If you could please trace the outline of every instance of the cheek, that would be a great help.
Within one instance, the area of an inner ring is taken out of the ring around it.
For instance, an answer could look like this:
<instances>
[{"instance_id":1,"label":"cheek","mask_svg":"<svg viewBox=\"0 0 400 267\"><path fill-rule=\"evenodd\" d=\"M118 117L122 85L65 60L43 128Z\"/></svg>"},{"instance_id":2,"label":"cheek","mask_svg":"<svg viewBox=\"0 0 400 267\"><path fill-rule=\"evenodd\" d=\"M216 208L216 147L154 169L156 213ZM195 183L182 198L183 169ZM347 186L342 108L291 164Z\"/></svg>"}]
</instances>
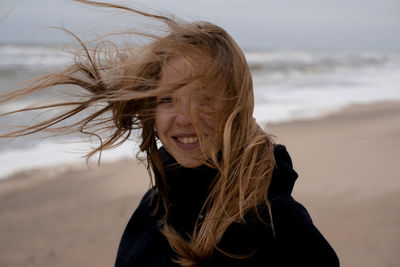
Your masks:
<instances>
[{"instance_id":1,"label":"cheek","mask_svg":"<svg viewBox=\"0 0 400 267\"><path fill-rule=\"evenodd\" d=\"M220 114L223 114L222 103L221 103L217 101L213 101L213 102L201 107L199 114L199 119L203 132L207 135L216 135L222 131L221 130L222 125L220 125L221 119L223 119ZM216 138L216 136L212 137Z\"/></svg>"},{"instance_id":2,"label":"cheek","mask_svg":"<svg viewBox=\"0 0 400 267\"><path fill-rule=\"evenodd\" d=\"M205 145L208 146L208 145L215 146L217 142L218 133L217 128L217 120L214 118L207 115L203 115L205 116L200 116L199 121L198 129L201 135L204 139Z\"/></svg>"},{"instance_id":3,"label":"cheek","mask_svg":"<svg viewBox=\"0 0 400 267\"><path fill-rule=\"evenodd\" d=\"M207 146L212 146L217 149L221 149L222 145L223 128L224 126L219 119L220 119L217 115L221 113L215 112L207 114L204 114L199 117L200 121L200 129L204 138L204 145Z\"/></svg>"},{"instance_id":4,"label":"cheek","mask_svg":"<svg viewBox=\"0 0 400 267\"><path fill-rule=\"evenodd\" d=\"M207 133L211 133L216 132L217 128L218 128L217 123L218 125L216 117L217 115L216 113L212 113L208 114L200 113L201 114L199 117L201 129Z\"/></svg>"},{"instance_id":5,"label":"cheek","mask_svg":"<svg viewBox=\"0 0 400 267\"><path fill-rule=\"evenodd\" d=\"M156 109L155 118L155 126L158 136L161 138L164 134L168 127L168 118L158 109Z\"/></svg>"}]
</instances>

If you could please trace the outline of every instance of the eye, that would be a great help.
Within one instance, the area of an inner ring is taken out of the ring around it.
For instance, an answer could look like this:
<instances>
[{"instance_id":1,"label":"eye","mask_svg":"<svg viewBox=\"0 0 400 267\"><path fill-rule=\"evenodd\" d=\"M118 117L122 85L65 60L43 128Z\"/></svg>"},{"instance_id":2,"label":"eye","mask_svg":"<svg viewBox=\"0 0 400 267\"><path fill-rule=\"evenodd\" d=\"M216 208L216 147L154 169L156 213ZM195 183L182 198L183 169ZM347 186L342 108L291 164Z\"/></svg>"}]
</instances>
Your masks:
<instances>
[{"instance_id":1,"label":"eye","mask_svg":"<svg viewBox=\"0 0 400 267\"><path fill-rule=\"evenodd\" d=\"M213 100L211 96L203 96L200 100L199 102L200 106L208 106L213 105Z\"/></svg>"},{"instance_id":2,"label":"eye","mask_svg":"<svg viewBox=\"0 0 400 267\"><path fill-rule=\"evenodd\" d=\"M164 97L159 97L158 100L158 104L171 104L173 100L172 97L173 96L162 96Z\"/></svg>"}]
</instances>

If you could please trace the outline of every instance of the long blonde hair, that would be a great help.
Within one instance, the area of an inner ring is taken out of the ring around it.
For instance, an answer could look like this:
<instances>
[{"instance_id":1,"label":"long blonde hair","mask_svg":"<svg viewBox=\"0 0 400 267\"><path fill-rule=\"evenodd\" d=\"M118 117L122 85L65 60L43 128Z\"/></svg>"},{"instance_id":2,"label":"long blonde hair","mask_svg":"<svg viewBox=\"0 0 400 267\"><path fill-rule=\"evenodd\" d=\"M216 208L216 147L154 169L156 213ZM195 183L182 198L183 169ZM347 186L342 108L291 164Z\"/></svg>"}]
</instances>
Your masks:
<instances>
[{"instance_id":1,"label":"long blonde hair","mask_svg":"<svg viewBox=\"0 0 400 267\"><path fill-rule=\"evenodd\" d=\"M208 70L199 77L193 77L214 90L220 90L214 94L224 100L223 110L219 113L221 145L213 151L206 151L209 165L218 170L218 175L214 180L212 189L203 207L205 218L202 223L197 223L194 231L189 237L182 237L164 221L162 231L177 254L176 262L183 266L195 266L211 257L224 233L233 222L243 222L245 214L263 204L269 205L267 196L274 163L272 138L258 126L253 117L254 100L251 74L243 53L237 44L225 30L209 22L194 22L190 23L169 17L151 14L117 5L80 0L75 0L88 4L125 10L164 22L168 28L168 33L164 36L134 32L130 34L146 36L152 40L149 44L138 46L131 45L121 48L111 42L101 42L91 50L77 38L83 49L75 58L74 64L59 72L46 75L33 80L21 89L0 95L0 104L14 100L57 85L74 85L85 89L89 93L76 100L17 110L16 112L62 108L61 114L38 123L1 136L0 137L17 137L41 131L62 132L80 132L97 136L101 142L99 146L88 154L88 157L103 150L112 148L126 141L136 129L141 130L140 151L145 152L148 169L152 180L158 188L168 216L168 193L164 168L159 155L157 144L157 136L154 130L154 110L157 104L156 99L164 89L158 88L162 67L167 61L174 57L202 58L202 64L206 64ZM78 115L85 111L84 116L67 125L56 126L61 122ZM167 90L178 88L183 84L177 84Z\"/></svg>"}]
</instances>

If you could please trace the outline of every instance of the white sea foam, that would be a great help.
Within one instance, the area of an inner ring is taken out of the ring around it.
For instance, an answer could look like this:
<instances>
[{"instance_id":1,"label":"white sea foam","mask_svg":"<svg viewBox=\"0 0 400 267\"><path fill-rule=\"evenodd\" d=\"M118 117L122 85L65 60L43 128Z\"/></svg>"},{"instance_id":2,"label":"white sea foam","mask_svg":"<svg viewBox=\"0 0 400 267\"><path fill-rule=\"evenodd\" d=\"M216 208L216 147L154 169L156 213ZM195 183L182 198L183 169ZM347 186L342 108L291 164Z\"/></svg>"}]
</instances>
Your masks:
<instances>
[{"instance_id":1,"label":"white sea foam","mask_svg":"<svg viewBox=\"0 0 400 267\"><path fill-rule=\"evenodd\" d=\"M86 143L69 141L64 143L58 142L45 141L40 143L35 146L29 147L25 149L12 149L0 151L0 164L1 168L0 179L4 178L18 171L22 170L67 164L81 165L84 166L85 162L84 155L92 149L93 147ZM103 161L112 161L124 158L133 158L137 150L133 143L128 142L115 149L103 152L101 157ZM99 158L95 155L91 160L91 162L95 162Z\"/></svg>"},{"instance_id":2,"label":"white sea foam","mask_svg":"<svg viewBox=\"0 0 400 267\"><path fill-rule=\"evenodd\" d=\"M315 118L340 109L351 104L363 104L382 101L400 100L400 77L399 72L394 71L390 72L374 73L365 72L363 77L359 77L357 82L346 82L343 76L343 83L332 84L327 88L323 86L318 86L318 83L302 84L301 89L290 86L297 83L301 84L304 81L294 80L288 85L279 87L255 84L255 94L256 102L254 115L259 122L279 122L297 119L306 119Z\"/></svg>"},{"instance_id":3,"label":"white sea foam","mask_svg":"<svg viewBox=\"0 0 400 267\"><path fill-rule=\"evenodd\" d=\"M400 100L400 55L393 55L368 53L352 54L335 52L330 54L326 53L296 52L277 52L275 53L251 53L247 55L250 64L254 69L253 76L255 91L255 116L259 122L277 122L298 119L314 118L339 109L350 104L367 103L389 100Z\"/></svg>"}]
</instances>

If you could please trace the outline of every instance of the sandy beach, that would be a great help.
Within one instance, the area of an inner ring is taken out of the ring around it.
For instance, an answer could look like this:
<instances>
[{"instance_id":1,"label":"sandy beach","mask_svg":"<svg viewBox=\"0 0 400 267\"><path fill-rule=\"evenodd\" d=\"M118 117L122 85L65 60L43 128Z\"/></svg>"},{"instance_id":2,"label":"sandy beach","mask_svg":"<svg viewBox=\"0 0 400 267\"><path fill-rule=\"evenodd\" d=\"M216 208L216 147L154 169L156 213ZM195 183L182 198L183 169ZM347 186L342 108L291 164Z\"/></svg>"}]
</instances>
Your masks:
<instances>
[{"instance_id":1,"label":"sandy beach","mask_svg":"<svg viewBox=\"0 0 400 267\"><path fill-rule=\"evenodd\" d=\"M400 181L398 171L400 160L400 102L385 102L346 108L340 112L318 119L267 125L267 130L276 136L276 142L285 145L290 153L299 177L292 195L308 209L315 223L337 252L342 266L400 266ZM132 158L112 163L105 163L100 167L83 168L75 166L35 170L21 172L8 179L0 181L0 266L56 266L113 266L120 238L128 220L149 184L145 168Z\"/></svg>"}]
</instances>

